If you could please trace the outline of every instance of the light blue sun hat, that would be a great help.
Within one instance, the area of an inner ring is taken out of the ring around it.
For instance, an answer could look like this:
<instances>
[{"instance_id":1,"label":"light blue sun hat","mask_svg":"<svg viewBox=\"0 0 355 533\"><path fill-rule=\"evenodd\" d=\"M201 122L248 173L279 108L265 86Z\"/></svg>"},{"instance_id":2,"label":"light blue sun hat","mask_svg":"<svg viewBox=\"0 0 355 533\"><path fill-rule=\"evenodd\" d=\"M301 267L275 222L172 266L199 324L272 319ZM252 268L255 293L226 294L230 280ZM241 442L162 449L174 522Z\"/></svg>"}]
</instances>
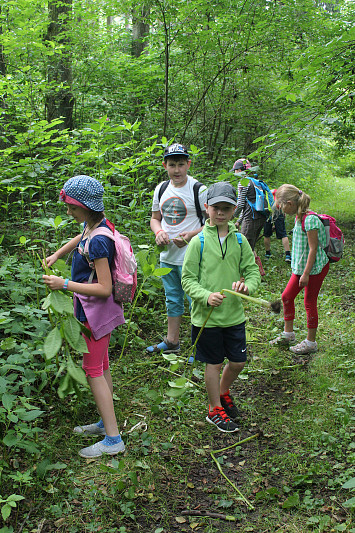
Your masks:
<instances>
[{"instance_id":1,"label":"light blue sun hat","mask_svg":"<svg viewBox=\"0 0 355 533\"><path fill-rule=\"evenodd\" d=\"M104 211L103 197L104 189L100 182L96 180L96 179L86 175L79 175L71 178L65 183L60 193L60 199L64 202L72 204L81 205L86 208L96 212L100 212Z\"/></svg>"}]
</instances>

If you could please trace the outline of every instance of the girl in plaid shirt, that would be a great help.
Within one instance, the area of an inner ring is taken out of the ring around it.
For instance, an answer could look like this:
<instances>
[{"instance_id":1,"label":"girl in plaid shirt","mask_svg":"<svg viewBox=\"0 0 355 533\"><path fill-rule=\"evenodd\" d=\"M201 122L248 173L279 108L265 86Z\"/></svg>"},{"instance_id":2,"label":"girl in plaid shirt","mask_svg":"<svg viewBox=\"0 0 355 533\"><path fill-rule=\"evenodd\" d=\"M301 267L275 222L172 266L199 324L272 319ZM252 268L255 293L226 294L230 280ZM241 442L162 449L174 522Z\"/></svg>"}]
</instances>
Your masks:
<instances>
[{"instance_id":1,"label":"girl in plaid shirt","mask_svg":"<svg viewBox=\"0 0 355 533\"><path fill-rule=\"evenodd\" d=\"M308 214L310 201L310 197L301 190L291 184L284 184L276 190L276 204L283 213L290 215L297 215L293 232L291 267L292 275L282 295L284 314L284 332L269 343L273 345L290 345L290 349L293 353L302 355L317 352L316 336L318 324L317 298L323 281L329 270L329 260L323 248L326 244L326 233L322 222L316 215ZM295 334L293 330L293 324L295 316L295 308L294 301L296 296L303 288L305 289L304 302L307 318L307 338L295 345ZM304 231L302 227L302 220L304 224Z\"/></svg>"}]
</instances>

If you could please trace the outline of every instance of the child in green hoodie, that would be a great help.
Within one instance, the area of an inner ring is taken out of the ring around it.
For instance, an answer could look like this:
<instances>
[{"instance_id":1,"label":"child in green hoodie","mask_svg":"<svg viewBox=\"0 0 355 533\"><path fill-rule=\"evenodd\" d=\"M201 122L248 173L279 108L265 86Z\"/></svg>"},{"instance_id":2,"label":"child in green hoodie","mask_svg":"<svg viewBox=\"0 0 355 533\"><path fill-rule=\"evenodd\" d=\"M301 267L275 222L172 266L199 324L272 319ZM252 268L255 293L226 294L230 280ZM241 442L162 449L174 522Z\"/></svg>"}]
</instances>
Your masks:
<instances>
[{"instance_id":1,"label":"child in green hoodie","mask_svg":"<svg viewBox=\"0 0 355 533\"><path fill-rule=\"evenodd\" d=\"M261 278L251 247L245 237L236 232L235 225L231 222L237 202L235 187L226 182L220 182L212 185L207 192L206 212L209 217L201 234L192 238L185 255L182 271L182 288L192 299L191 319L192 323L192 342L194 343L212 305L213 311L197 343L196 350L196 360L206 363L205 382L209 400L209 412L205 420L215 425L221 432L233 432L239 429L235 420L238 416L238 411L230 394L230 387L244 367L246 360L246 344L244 307L241 299L219 293L224 288L247 294L252 293L258 288ZM221 378L220 374L225 358L229 361L224 367Z\"/></svg>"}]
</instances>

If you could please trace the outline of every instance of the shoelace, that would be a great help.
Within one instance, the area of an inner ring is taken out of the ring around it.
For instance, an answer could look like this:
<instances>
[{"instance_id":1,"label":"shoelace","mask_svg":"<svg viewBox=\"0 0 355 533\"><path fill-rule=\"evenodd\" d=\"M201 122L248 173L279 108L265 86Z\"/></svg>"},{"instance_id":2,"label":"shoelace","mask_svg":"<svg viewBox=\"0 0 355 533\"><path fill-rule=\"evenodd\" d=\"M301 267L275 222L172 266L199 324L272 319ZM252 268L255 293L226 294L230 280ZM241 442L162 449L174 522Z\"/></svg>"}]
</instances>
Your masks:
<instances>
[{"instance_id":1,"label":"shoelace","mask_svg":"<svg viewBox=\"0 0 355 533\"><path fill-rule=\"evenodd\" d=\"M230 421L230 419L223 408L216 407L212 413L210 413L213 417L213 413L216 414L217 414L223 419L226 421Z\"/></svg>"}]
</instances>

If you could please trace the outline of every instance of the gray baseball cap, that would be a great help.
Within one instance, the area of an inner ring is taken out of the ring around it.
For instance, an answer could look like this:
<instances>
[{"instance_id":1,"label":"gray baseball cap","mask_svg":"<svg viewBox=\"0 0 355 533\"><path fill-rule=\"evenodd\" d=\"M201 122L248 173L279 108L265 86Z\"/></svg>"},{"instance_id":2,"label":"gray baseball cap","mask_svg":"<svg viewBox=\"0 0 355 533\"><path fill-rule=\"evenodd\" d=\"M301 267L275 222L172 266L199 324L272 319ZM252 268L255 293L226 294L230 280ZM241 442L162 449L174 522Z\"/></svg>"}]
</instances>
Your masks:
<instances>
[{"instance_id":1,"label":"gray baseball cap","mask_svg":"<svg viewBox=\"0 0 355 533\"><path fill-rule=\"evenodd\" d=\"M237 195L236 190L230 183L226 182L217 182L212 185L208 188L207 195L207 205L213 205L220 202L226 202L237 206Z\"/></svg>"}]
</instances>

